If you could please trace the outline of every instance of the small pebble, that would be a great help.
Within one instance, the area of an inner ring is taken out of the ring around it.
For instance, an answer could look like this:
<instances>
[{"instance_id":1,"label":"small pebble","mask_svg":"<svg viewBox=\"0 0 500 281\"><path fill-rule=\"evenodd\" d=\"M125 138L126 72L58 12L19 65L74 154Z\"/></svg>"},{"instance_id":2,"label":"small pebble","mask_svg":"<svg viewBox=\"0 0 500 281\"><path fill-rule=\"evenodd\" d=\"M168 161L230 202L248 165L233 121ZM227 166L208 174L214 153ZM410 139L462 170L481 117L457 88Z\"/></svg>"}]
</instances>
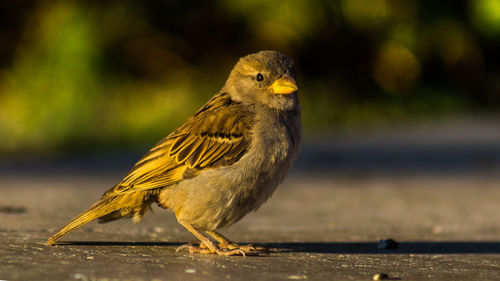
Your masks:
<instances>
[{"instance_id":1,"label":"small pebble","mask_svg":"<svg viewBox=\"0 0 500 281\"><path fill-rule=\"evenodd\" d=\"M399 249L399 245L398 244L395 240L391 239L387 239L385 240L380 240L377 246L378 249Z\"/></svg>"},{"instance_id":2,"label":"small pebble","mask_svg":"<svg viewBox=\"0 0 500 281\"><path fill-rule=\"evenodd\" d=\"M93 256L87 256L86 259L91 260L95 259L94 258Z\"/></svg>"},{"instance_id":3,"label":"small pebble","mask_svg":"<svg viewBox=\"0 0 500 281\"><path fill-rule=\"evenodd\" d=\"M440 234L444 231L443 230L442 226L437 225L433 227L432 230L433 234Z\"/></svg>"},{"instance_id":4,"label":"small pebble","mask_svg":"<svg viewBox=\"0 0 500 281\"><path fill-rule=\"evenodd\" d=\"M165 232L165 228L161 227L154 227L153 230L154 232L159 233Z\"/></svg>"},{"instance_id":5,"label":"small pebble","mask_svg":"<svg viewBox=\"0 0 500 281\"><path fill-rule=\"evenodd\" d=\"M197 272L196 269L186 269L185 272L188 273L196 273Z\"/></svg>"},{"instance_id":6,"label":"small pebble","mask_svg":"<svg viewBox=\"0 0 500 281\"><path fill-rule=\"evenodd\" d=\"M389 276L387 274L383 273L377 273L373 275L372 280L376 281L379 280L389 280Z\"/></svg>"},{"instance_id":7,"label":"small pebble","mask_svg":"<svg viewBox=\"0 0 500 281\"><path fill-rule=\"evenodd\" d=\"M297 280L303 280L308 279L307 276L308 275L290 275L289 274L288 279Z\"/></svg>"}]
</instances>

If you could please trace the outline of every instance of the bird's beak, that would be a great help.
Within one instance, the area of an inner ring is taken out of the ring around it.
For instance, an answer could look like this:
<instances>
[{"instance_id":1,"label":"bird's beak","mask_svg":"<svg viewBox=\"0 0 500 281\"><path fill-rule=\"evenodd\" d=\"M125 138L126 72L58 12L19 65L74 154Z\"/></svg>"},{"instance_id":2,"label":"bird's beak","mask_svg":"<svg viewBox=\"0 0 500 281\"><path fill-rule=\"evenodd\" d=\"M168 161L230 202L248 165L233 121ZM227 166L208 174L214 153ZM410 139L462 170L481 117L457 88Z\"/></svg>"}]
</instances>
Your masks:
<instances>
[{"instance_id":1,"label":"bird's beak","mask_svg":"<svg viewBox=\"0 0 500 281\"><path fill-rule=\"evenodd\" d=\"M270 87L272 90L274 94L282 94L284 95L293 93L297 91L298 89L297 83L295 79L287 75L276 80Z\"/></svg>"}]
</instances>

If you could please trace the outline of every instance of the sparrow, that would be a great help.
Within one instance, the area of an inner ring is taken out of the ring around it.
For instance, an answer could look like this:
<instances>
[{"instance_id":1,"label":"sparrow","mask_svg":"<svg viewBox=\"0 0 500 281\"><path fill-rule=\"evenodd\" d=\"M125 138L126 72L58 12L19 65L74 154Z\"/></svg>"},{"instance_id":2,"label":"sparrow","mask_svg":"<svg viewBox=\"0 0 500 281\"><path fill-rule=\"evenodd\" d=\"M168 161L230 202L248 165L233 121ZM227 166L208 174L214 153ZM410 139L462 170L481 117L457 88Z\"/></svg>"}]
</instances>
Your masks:
<instances>
[{"instance_id":1,"label":"sparrow","mask_svg":"<svg viewBox=\"0 0 500 281\"><path fill-rule=\"evenodd\" d=\"M100 200L48 239L47 244L54 245L61 237L97 218L101 224L123 218L132 218L133 222L139 222L153 203L174 212L178 222L200 240L199 246L185 245L191 253L207 253L221 255L241 255L252 254L257 251L255 247L238 245L222 235L218 231L235 223L250 212L258 209L274 192L297 157L301 135L301 117L294 63L291 58L276 51L263 51L239 58L222 89L180 127L158 143L141 159L136 163L123 180L104 193Z\"/></svg>"}]
</instances>

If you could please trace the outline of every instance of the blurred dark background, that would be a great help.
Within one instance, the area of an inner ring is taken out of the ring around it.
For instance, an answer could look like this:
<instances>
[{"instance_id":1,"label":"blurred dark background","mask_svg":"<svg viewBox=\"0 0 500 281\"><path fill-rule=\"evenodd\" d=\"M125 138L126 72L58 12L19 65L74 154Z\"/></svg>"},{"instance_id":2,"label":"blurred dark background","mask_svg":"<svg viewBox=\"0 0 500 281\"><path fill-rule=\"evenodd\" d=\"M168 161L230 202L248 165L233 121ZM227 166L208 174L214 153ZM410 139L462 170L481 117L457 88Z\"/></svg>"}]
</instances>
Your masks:
<instances>
[{"instance_id":1,"label":"blurred dark background","mask_svg":"<svg viewBox=\"0 0 500 281\"><path fill-rule=\"evenodd\" d=\"M4 159L75 154L105 151L144 151L179 125L220 89L233 65L243 55L265 49L276 49L293 57L298 65L298 76L306 137L330 135L358 129L398 126L413 122L496 116L500 106L500 0L441 1L346 0L332 1L321 0L273 1L258 0L164 1L47 1L9 0L0 3L0 154Z\"/></svg>"}]
</instances>

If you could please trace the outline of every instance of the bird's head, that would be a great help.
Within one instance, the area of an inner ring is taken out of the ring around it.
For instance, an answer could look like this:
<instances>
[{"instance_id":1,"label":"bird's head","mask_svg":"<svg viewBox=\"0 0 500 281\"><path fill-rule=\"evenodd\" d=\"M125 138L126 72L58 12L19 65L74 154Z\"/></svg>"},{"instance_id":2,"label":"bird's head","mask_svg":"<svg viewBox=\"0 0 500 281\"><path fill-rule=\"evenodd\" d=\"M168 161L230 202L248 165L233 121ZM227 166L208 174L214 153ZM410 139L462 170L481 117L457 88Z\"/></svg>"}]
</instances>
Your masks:
<instances>
[{"instance_id":1,"label":"bird's head","mask_svg":"<svg viewBox=\"0 0 500 281\"><path fill-rule=\"evenodd\" d=\"M223 91L227 92L234 100L247 103L265 105L272 108L280 110L292 110L297 108L298 104L298 88L295 76L295 65L292 59L276 51L262 51L241 58L230 73L229 77L224 86Z\"/></svg>"}]
</instances>

